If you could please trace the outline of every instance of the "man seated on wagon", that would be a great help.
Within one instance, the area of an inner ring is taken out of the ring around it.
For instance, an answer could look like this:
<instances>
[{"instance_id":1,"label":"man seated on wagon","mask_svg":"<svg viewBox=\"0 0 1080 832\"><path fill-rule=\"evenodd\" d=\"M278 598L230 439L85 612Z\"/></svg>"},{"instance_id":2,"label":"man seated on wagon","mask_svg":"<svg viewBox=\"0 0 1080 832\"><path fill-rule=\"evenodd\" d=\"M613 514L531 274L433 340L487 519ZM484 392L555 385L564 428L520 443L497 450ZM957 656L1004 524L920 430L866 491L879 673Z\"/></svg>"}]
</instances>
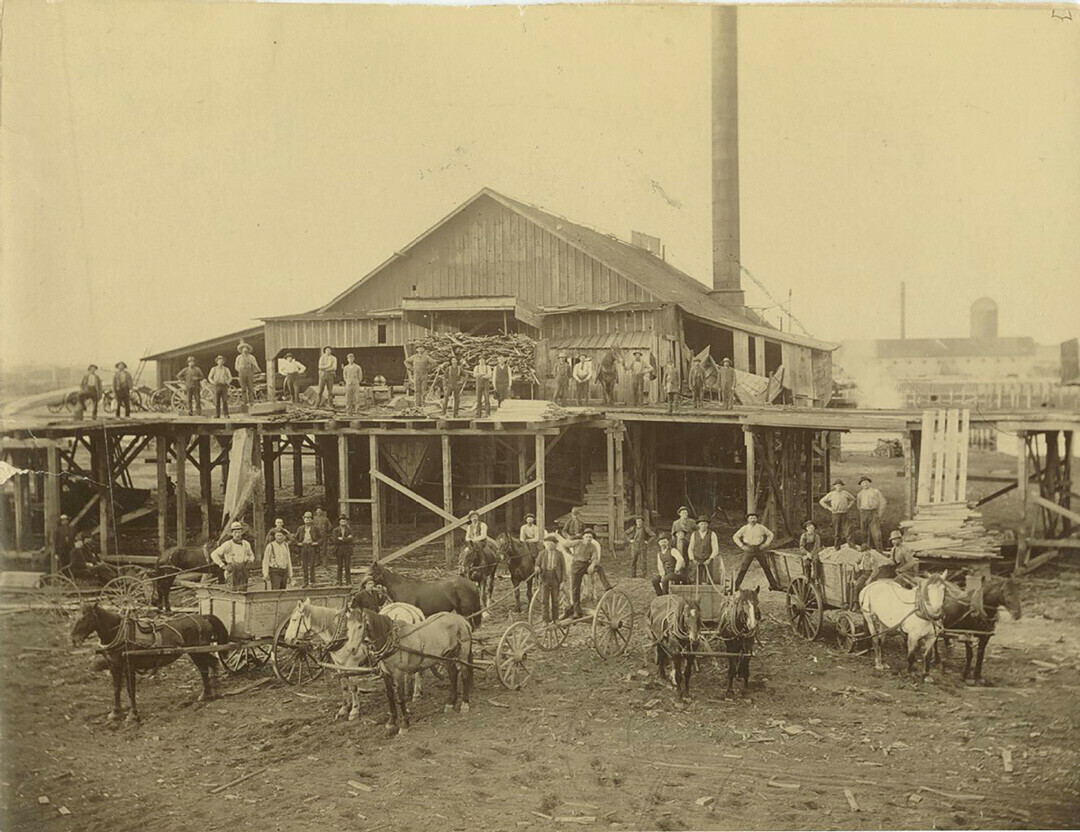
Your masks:
<instances>
[{"instance_id":1,"label":"man seated on wagon","mask_svg":"<svg viewBox=\"0 0 1080 832\"><path fill-rule=\"evenodd\" d=\"M903 544L903 535L899 530L895 530L890 533L890 541L892 547L889 554L890 561L877 567L870 580L892 579L905 586L910 587L915 586L918 569L918 562L912 550Z\"/></svg>"},{"instance_id":2,"label":"man seated on wagon","mask_svg":"<svg viewBox=\"0 0 1080 832\"><path fill-rule=\"evenodd\" d=\"M695 570L692 574L698 584L718 583L722 586L726 577L723 561L720 555L719 544L717 536L709 527L708 519L704 516L699 516L697 520L697 527L691 535L687 549L687 562L693 565Z\"/></svg>"},{"instance_id":3,"label":"man seated on wagon","mask_svg":"<svg viewBox=\"0 0 1080 832\"><path fill-rule=\"evenodd\" d=\"M354 609L366 609L377 612L381 609L388 600L384 589L375 583L374 579L369 576L363 580L360 591L353 596L350 605Z\"/></svg>"},{"instance_id":4,"label":"man seated on wagon","mask_svg":"<svg viewBox=\"0 0 1080 832\"><path fill-rule=\"evenodd\" d=\"M854 610L859 610L859 595L862 589L871 581L878 569L878 562L868 544L863 543L858 544L859 556L854 566L851 606Z\"/></svg>"},{"instance_id":5,"label":"man seated on wagon","mask_svg":"<svg viewBox=\"0 0 1080 832\"><path fill-rule=\"evenodd\" d=\"M70 557L70 569L73 577L88 576L93 577L103 583L107 582L119 576L119 570L101 561L93 547L89 535L81 533L76 535Z\"/></svg>"},{"instance_id":6,"label":"man seated on wagon","mask_svg":"<svg viewBox=\"0 0 1080 832\"><path fill-rule=\"evenodd\" d=\"M671 583L682 584L685 580L685 560L677 547L672 547L670 537L665 531L658 536L658 549L656 561L657 575L653 577L652 583L657 596L669 594L669 587Z\"/></svg>"},{"instance_id":7,"label":"man seated on wagon","mask_svg":"<svg viewBox=\"0 0 1080 832\"><path fill-rule=\"evenodd\" d=\"M571 568L571 592L572 600L570 608L564 613L563 618L579 618L583 616L581 604L581 585L586 574L595 574L600 579L605 591L613 588L608 579L600 562L601 554L601 546L595 539L593 530L587 527L583 532L581 541L574 547Z\"/></svg>"},{"instance_id":8,"label":"man seated on wagon","mask_svg":"<svg viewBox=\"0 0 1080 832\"><path fill-rule=\"evenodd\" d=\"M804 524L805 531L800 536L798 547L801 553L805 572L809 579L819 583L823 580L822 568L820 554L822 547L821 537L816 530L816 526L813 520L807 520Z\"/></svg>"},{"instance_id":9,"label":"man seated on wagon","mask_svg":"<svg viewBox=\"0 0 1080 832\"><path fill-rule=\"evenodd\" d=\"M246 591L248 586L248 571L250 564L254 563L256 558L249 542L243 538L243 524L235 520L230 527L230 538L211 552L210 557L212 561L224 571L226 578L230 583L232 589L240 591Z\"/></svg>"},{"instance_id":10,"label":"man seated on wagon","mask_svg":"<svg viewBox=\"0 0 1080 832\"><path fill-rule=\"evenodd\" d=\"M525 523L519 528L519 540L528 545L534 556L539 552L541 541L543 536L541 530L535 521L535 515L530 513L525 516Z\"/></svg>"}]
</instances>

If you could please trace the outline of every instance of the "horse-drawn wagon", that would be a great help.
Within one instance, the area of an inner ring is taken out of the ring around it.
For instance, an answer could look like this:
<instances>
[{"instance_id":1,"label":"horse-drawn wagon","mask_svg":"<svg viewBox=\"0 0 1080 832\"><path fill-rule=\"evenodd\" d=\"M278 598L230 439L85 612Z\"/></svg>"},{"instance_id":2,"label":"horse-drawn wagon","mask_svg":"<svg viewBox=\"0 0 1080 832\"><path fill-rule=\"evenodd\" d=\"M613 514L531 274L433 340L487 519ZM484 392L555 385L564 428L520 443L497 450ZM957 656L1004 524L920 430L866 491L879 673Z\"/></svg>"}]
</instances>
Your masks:
<instances>
[{"instance_id":1,"label":"horse-drawn wagon","mask_svg":"<svg viewBox=\"0 0 1080 832\"><path fill-rule=\"evenodd\" d=\"M821 560L821 575L815 580L809 573L801 549L776 549L768 553L771 568L780 585L779 589L786 593L786 604L789 620L796 633L808 640L816 640L820 635L827 612L835 626L840 646L851 653L868 635L863 617L858 611L855 593L855 568L841 561Z\"/></svg>"}]
</instances>

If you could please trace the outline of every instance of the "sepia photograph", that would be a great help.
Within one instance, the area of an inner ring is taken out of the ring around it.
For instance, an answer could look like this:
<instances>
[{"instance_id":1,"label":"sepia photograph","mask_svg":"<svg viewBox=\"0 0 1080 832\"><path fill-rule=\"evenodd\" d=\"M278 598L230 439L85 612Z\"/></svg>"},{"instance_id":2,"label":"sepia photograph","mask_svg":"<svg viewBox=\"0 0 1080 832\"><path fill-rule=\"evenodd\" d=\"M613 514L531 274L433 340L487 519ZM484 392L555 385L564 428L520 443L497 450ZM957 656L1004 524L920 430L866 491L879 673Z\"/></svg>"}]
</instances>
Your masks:
<instances>
[{"instance_id":1,"label":"sepia photograph","mask_svg":"<svg viewBox=\"0 0 1080 832\"><path fill-rule=\"evenodd\" d=\"M222 0L6 0L0 21L0 831L273 832L1064 829L1080 827L1080 266L1080 3L1046 3L378 3Z\"/></svg>"}]
</instances>

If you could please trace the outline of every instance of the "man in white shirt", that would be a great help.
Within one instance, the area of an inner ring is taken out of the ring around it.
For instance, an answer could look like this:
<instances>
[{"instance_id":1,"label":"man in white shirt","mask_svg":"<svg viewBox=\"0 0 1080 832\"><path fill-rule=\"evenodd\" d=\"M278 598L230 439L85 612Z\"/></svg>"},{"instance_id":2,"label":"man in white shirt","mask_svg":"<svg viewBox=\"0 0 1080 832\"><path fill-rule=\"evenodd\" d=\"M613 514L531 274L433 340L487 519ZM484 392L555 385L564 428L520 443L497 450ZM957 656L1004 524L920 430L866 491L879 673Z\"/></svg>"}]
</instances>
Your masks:
<instances>
[{"instance_id":1,"label":"man in white shirt","mask_svg":"<svg viewBox=\"0 0 1080 832\"><path fill-rule=\"evenodd\" d=\"M279 363L279 370L284 377L284 391L286 398L294 402L299 402L300 386L300 375L306 371L306 367L294 358L290 351Z\"/></svg>"},{"instance_id":2,"label":"man in white shirt","mask_svg":"<svg viewBox=\"0 0 1080 832\"><path fill-rule=\"evenodd\" d=\"M492 558L496 557L490 540L488 536L488 525L480 519L478 512L472 511L469 515L469 522L465 528L465 546L462 550L459 563L459 571L463 574L467 571L469 564L466 563L466 554L473 546L482 552L491 549Z\"/></svg>"},{"instance_id":3,"label":"man in white shirt","mask_svg":"<svg viewBox=\"0 0 1080 832\"><path fill-rule=\"evenodd\" d=\"M716 533L710 530L707 518L701 515L697 521L697 527L690 537L688 548L688 562L694 564L696 569L696 579L699 584L707 584L711 580L723 587L726 576L723 560L720 556L719 544Z\"/></svg>"},{"instance_id":4,"label":"man in white shirt","mask_svg":"<svg viewBox=\"0 0 1080 832\"><path fill-rule=\"evenodd\" d=\"M885 509L886 501L881 491L873 486L871 478L867 476L862 476L859 481L860 489L856 497L856 501L859 514L860 530L863 543L869 543L872 538L874 549L880 552L884 550L882 543L881 520Z\"/></svg>"},{"instance_id":5,"label":"man in white shirt","mask_svg":"<svg viewBox=\"0 0 1080 832\"><path fill-rule=\"evenodd\" d=\"M276 528L273 532L273 540L267 543L264 552L262 567L264 579L268 582L270 589L286 589L292 580L293 572L290 549L285 536L289 533L283 528Z\"/></svg>"},{"instance_id":6,"label":"man in white shirt","mask_svg":"<svg viewBox=\"0 0 1080 832\"><path fill-rule=\"evenodd\" d=\"M210 369L208 376L208 380L213 390L215 406L215 418L228 417L228 392L232 377L231 373L226 364L226 358L222 355L218 355L215 360L215 366Z\"/></svg>"},{"instance_id":7,"label":"man in white shirt","mask_svg":"<svg viewBox=\"0 0 1080 832\"><path fill-rule=\"evenodd\" d=\"M588 403L589 395L589 385L594 376L593 362L586 354L582 354L579 361L574 367L572 375L575 385L576 404L579 406L584 406Z\"/></svg>"},{"instance_id":8,"label":"man in white shirt","mask_svg":"<svg viewBox=\"0 0 1080 832\"><path fill-rule=\"evenodd\" d=\"M490 391L492 380L492 370L481 355L473 371L476 393L476 416L490 415L491 410L490 397Z\"/></svg>"},{"instance_id":9,"label":"man in white shirt","mask_svg":"<svg viewBox=\"0 0 1080 832\"><path fill-rule=\"evenodd\" d=\"M855 505L855 497L845 489L843 480L837 479L832 485L832 490L822 497L819 501L819 505L829 511L832 518L835 548L840 549L843 541L847 540L850 533L850 527L847 520L849 510Z\"/></svg>"},{"instance_id":10,"label":"man in white shirt","mask_svg":"<svg viewBox=\"0 0 1080 832\"><path fill-rule=\"evenodd\" d=\"M230 538L211 552L210 557L213 563L222 569L234 590L245 591L248 585L248 571L249 565L255 562L255 555L248 541L243 538L243 525L239 522L233 522L230 527Z\"/></svg>"},{"instance_id":11,"label":"man in white shirt","mask_svg":"<svg viewBox=\"0 0 1080 832\"><path fill-rule=\"evenodd\" d=\"M333 355L331 346L325 346L319 358L318 365L318 384L317 405L322 406L324 390L326 395L327 407L333 410L333 388L339 360Z\"/></svg>"},{"instance_id":12,"label":"man in white shirt","mask_svg":"<svg viewBox=\"0 0 1080 832\"><path fill-rule=\"evenodd\" d=\"M355 362L355 357L353 353L348 353L346 357L346 363L342 366L343 380L345 384L346 402L346 411L351 414L357 412L360 407L360 393L363 380L363 372L361 366Z\"/></svg>"},{"instance_id":13,"label":"man in white shirt","mask_svg":"<svg viewBox=\"0 0 1080 832\"><path fill-rule=\"evenodd\" d=\"M586 574L594 574L600 579L605 591L612 588L600 562L602 549L599 542L595 540L594 533L591 528L585 528L581 539L573 550L571 566L571 604L562 618L582 617L583 613L581 605L581 584Z\"/></svg>"},{"instance_id":14,"label":"man in white shirt","mask_svg":"<svg viewBox=\"0 0 1080 832\"><path fill-rule=\"evenodd\" d=\"M535 557L538 552L542 538L542 534L541 530L535 521L535 516L531 513L526 515L525 522L519 529L519 540L524 543L528 544Z\"/></svg>"},{"instance_id":15,"label":"man in white shirt","mask_svg":"<svg viewBox=\"0 0 1080 832\"><path fill-rule=\"evenodd\" d=\"M234 365L239 381L244 404L249 406L256 400L255 385L255 380L259 370L259 365L252 353L251 346L245 342L240 342L237 347L238 355L235 360Z\"/></svg>"},{"instance_id":16,"label":"man in white shirt","mask_svg":"<svg viewBox=\"0 0 1080 832\"><path fill-rule=\"evenodd\" d=\"M744 577L752 562L757 560L765 574L770 588L774 590L779 589L779 584L773 574L765 551L774 539L774 533L758 521L757 513L749 513L747 517L747 523L733 534L733 542L744 552L734 583L734 590L738 591Z\"/></svg>"},{"instance_id":17,"label":"man in white shirt","mask_svg":"<svg viewBox=\"0 0 1080 832\"><path fill-rule=\"evenodd\" d=\"M657 574L652 581L657 596L668 594L670 583L683 583L685 574L685 561L680 551L670 545L670 536L665 532L661 532L658 538L658 549L656 563Z\"/></svg>"}]
</instances>

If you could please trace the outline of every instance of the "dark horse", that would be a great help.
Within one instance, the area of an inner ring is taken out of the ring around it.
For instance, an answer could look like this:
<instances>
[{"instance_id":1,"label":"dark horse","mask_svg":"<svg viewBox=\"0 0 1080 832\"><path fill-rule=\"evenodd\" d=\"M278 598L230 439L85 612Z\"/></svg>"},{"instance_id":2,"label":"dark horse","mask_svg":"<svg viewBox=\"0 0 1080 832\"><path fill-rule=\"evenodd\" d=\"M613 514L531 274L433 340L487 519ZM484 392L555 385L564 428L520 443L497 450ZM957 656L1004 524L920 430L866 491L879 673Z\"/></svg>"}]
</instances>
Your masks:
<instances>
[{"instance_id":1,"label":"dark horse","mask_svg":"<svg viewBox=\"0 0 1080 832\"><path fill-rule=\"evenodd\" d=\"M457 576L432 582L414 580L398 574L376 562L370 568L370 577L377 584L385 588L391 600L410 604L420 609L427 618L438 612L456 612L468 619L474 630L481 625L481 608L479 592L475 584L463 577Z\"/></svg>"},{"instance_id":2,"label":"dark horse","mask_svg":"<svg viewBox=\"0 0 1080 832\"><path fill-rule=\"evenodd\" d=\"M949 585L943 610L942 622L946 632L946 644L949 637L947 630L967 630L973 633L956 635L964 641L966 655L962 680L971 685L986 683L982 676L982 665L987 644L995 629L999 607L1005 607L1014 619L1020 619L1022 614L1018 584L1012 578L992 577L975 590L962 593L953 591L953 585ZM974 672L972 675L973 640L977 642Z\"/></svg>"},{"instance_id":3,"label":"dark horse","mask_svg":"<svg viewBox=\"0 0 1080 832\"><path fill-rule=\"evenodd\" d=\"M535 553L531 545L502 532L496 539L496 553L499 561L505 561L508 566L515 593L515 608L516 612L521 612L520 591L520 584L525 581L527 590L527 600L532 600L532 589L536 563Z\"/></svg>"},{"instance_id":4,"label":"dark horse","mask_svg":"<svg viewBox=\"0 0 1080 832\"><path fill-rule=\"evenodd\" d=\"M176 578L181 574L193 572L209 573L218 582L224 581L222 570L209 559L209 545L173 547L164 552L159 558L151 575L153 583L153 605L167 613L171 611L170 595Z\"/></svg>"},{"instance_id":5,"label":"dark horse","mask_svg":"<svg viewBox=\"0 0 1080 832\"><path fill-rule=\"evenodd\" d=\"M725 650L728 654L728 682L727 695L732 696L736 676L742 679L745 693L749 687L750 662L760 616L759 587L752 590L740 589L730 596L725 596L718 614L717 626L719 635L725 645Z\"/></svg>"},{"instance_id":6,"label":"dark horse","mask_svg":"<svg viewBox=\"0 0 1080 832\"><path fill-rule=\"evenodd\" d=\"M494 592L496 572L499 561L494 546L490 544L481 546L466 542L461 558L462 574L479 587L482 608L486 608L491 602Z\"/></svg>"},{"instance_id":7,"label":"dark horse","mask_svg":"<svg viewBox=\"0 0 1080 832\"><path fill-rule=\"evenodd\" d=\"M656 646L656 655L660 679L667 679L667 663L670 658L674 673L674 685L680 698L689 698L690 679L694 663L691 652L700 642L700 602L669 594L653 598L648 614L651 633Z\"/></svg>"},{"instance_id":8,"label":"dark horse","mask_svg":"<svg viewBox=\"0 0 1080 832\"><path fill-rule=\"evenodd\" d=\"M130 708L128 722L138 722L135 689L135 673L169 665L181 656L180 652L159 655L131 656L124 653L142 648L163 649L229 643L229 634L221 620L212 615L183 614L158 621L148 627L133 618L122 617L99 606L94 602L83 605L71 632L72 644L77 647L91 634L98 634L112 676L114 699L113 708L109 715L110 722L120 718L120 686L126 682ZM214 698L211 682L211 671L217 672L221 664L213 653L190 653L190 657L200 672L204 686L199 702Z\"/></svg>"}]
</instances>

